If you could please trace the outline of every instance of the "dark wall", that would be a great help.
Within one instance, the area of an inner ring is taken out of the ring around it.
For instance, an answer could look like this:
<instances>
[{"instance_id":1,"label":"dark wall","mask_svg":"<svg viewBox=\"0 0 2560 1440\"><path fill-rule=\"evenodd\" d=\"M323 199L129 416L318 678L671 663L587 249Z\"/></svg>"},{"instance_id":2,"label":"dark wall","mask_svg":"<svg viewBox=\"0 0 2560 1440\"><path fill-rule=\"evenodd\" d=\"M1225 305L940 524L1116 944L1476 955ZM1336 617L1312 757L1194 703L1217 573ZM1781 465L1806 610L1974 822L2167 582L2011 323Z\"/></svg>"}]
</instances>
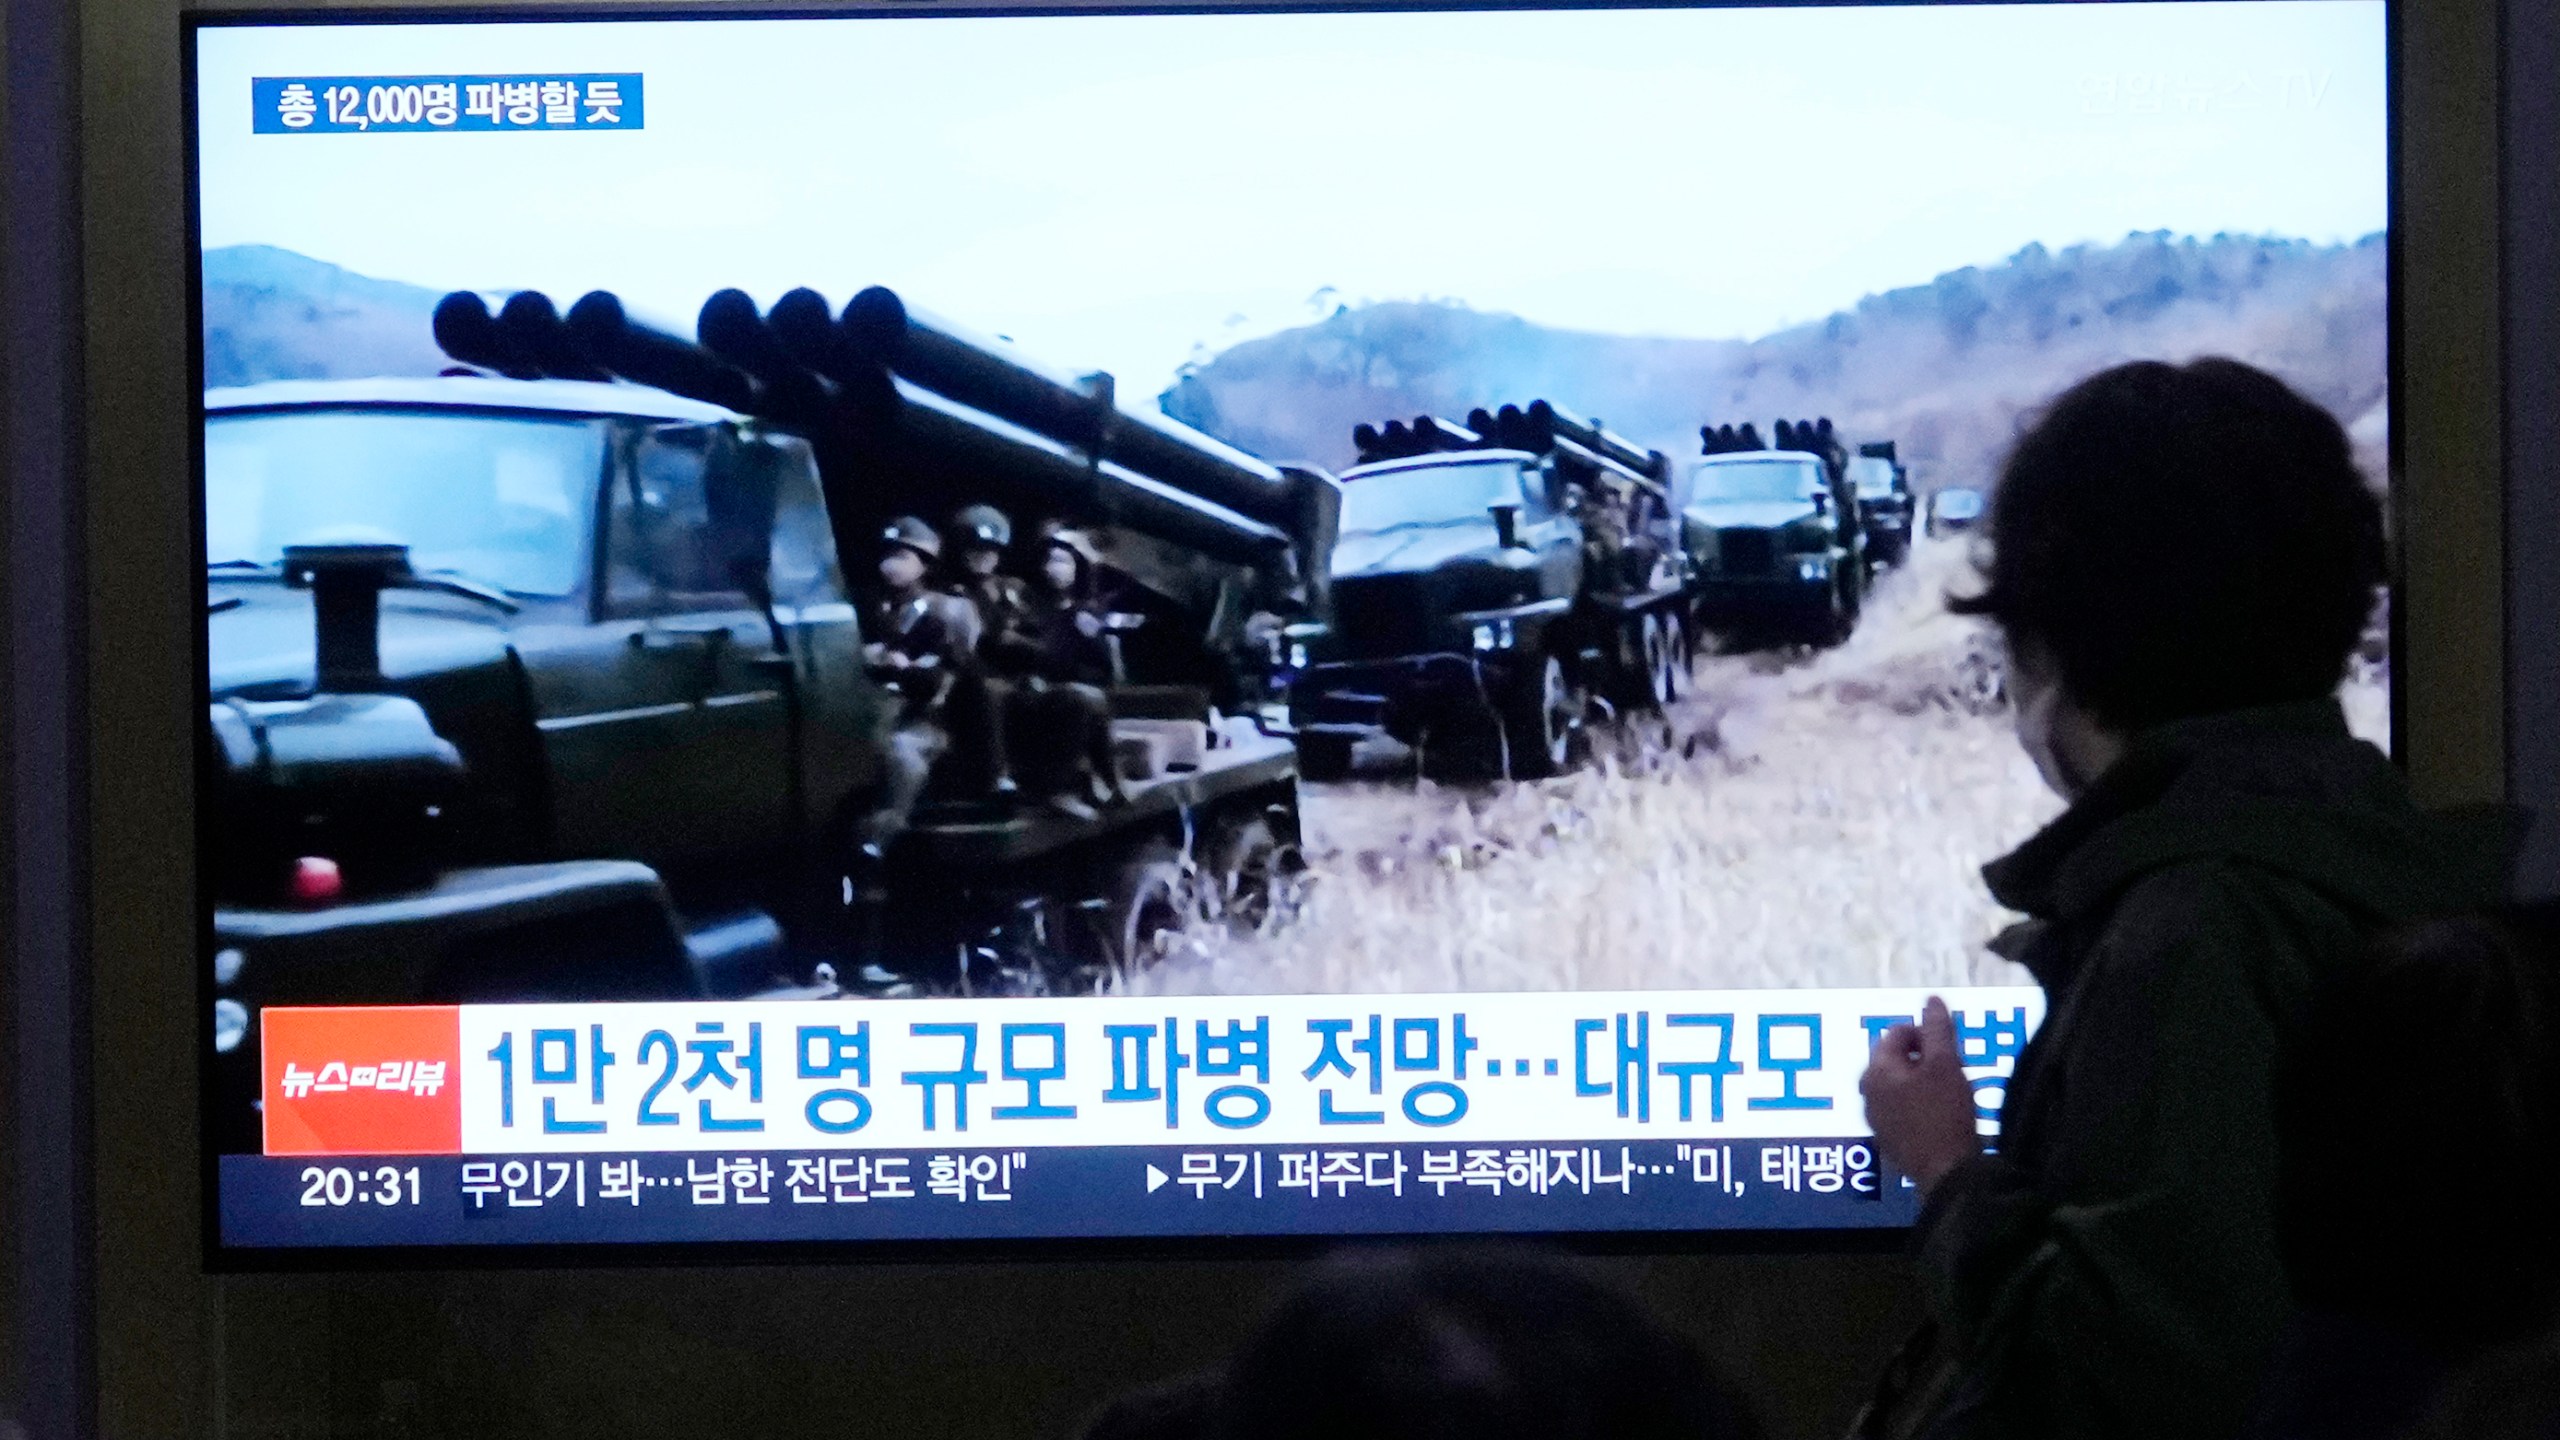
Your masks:
<instances>
[{"instance_id":1,"label":"dark wall","mask_svg":"<svg viewBox=\"0 0 2560 1440\"><path fill-rule=\"evenodd\" d=\"M1041 1436L1116 1387L1194 1364L1230 1342L1276 1277L1272 1266L1139 1264L213 1278L200 1270L193 1100L197 1029L190 921L187 700L168 681L190 665L185 287L176 0L10 0L77 13L81 35L86 242L88 658L93 962L96 1205L95 1290L99 1432L123 1437L456 1434ZM2424 97L2401 136L2408 353L2417 367L2399 417L2404 510L2421 526L2409 551L2411 773L2433 798L2478 798L2502 789L2497 391L2495 119L2497 0L2406 0L2399 12L2399 83ZM1758 1398L1780 1437L1830 1434L1914 1311L1906 1270L1891 1258L1770 1256L1623 1261L1628 1277L1681 1318ZM18 1235L25 1217L0 1208L0 1232Z\"/></svg>"},{"instance_id":2,"label":"dark wall","mask_svg":"<svg viewBox=\"0 0 2560 1440\"><path fill-rule=\"evenodd\" d=\"M1210 1361L1249 1324L1285 1267L1236 1263L994 1266L855 1266L836 1269L415 1275L320 1279L253 1277L224 1282L219 1341L223 1416L236 1435L462 1435L499 1438L583 1434L790 1437L1039 1437L1056 1435L1113 1392ZM1863 1386L1917 1315L1901 1262L1879 1256L1632 1259L1604 1262L1690 1330L1763 1411L1775 1437L1831 1437L1842 1432Z\"/></svg>"}]
</instances>

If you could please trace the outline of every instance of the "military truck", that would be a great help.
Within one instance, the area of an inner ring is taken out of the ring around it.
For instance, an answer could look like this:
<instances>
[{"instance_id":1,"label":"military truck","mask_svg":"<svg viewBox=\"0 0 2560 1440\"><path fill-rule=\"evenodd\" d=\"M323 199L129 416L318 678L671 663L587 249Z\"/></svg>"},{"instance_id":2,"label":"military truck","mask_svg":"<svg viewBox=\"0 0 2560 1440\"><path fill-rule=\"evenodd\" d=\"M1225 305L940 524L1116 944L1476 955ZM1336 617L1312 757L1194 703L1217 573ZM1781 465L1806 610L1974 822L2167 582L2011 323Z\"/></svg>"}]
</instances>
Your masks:
<instances>
[{"instance_id":1,"label":"military truck","mask_svg":"<svg viewBox=\"0 0 2560 1440\"><path fill-rule=\"evenodd\" d=\"M1778 642L1836 646L1852 633L1863 606L1868 573L1866 529L1857 490L1828 423L1779 421L1772 447L1751 424L1702 427L1704 457L1692 464L1682 498L1683 542L1691 564L1695 622L1703 629L1736 643Z\"/></svg>"},{"instance_id":2,"label":"military truck","mask_svg":"<svg viewBox=\"0 0 2560 1440\"><path fill-rule=\"evenodd\" d=\"M1678 695L1687 667L1685 573L1672 518L1670 460L1544 401L1472 412L1465 424L1430 416L1354 430L1360 463L1342 474L1339 536L1331 557L1329 610L1292 634L1287 699L1302 766L1312 779L1343 774L1355 743L1379 733L1453 760L1467 774L1524 778L1553 774L1572 765L1590 709L1658 707Z\"/></svg>"},{"instance_id":3,"label":"military truck","mask_svg":"<svg viewBox=\"0 0 2560 1440\"><path fill-rule=\"evenodd\" d=\"M206 394L207 855L224 1060L250 1067L264 1004L662 998L873 990L1043 991L1143 961L1168 932L1203 919L1259 927L1284 914L1298 828L1293 747L1247 718L1269 666L1247 620L1295 618L1320 599L1334 495L1325 476L1280 471L1169 421L1118 411L1105 378L1067 381L873 290L836 316L812 293L764 317L741 295L706 305L700 346L632 322L611 295L588 295L564 320L541 295L516 295L495 318L477 296L447 297L437 335L468 370L435 378L278 383ZM849 824L879 784L893 702L867 675L848 566L869 567L890 514L944 515L973 500L1088 528L1133 622L1110 695L1129 800L1085 818L1024 803L927 797L884 857L852 855Z\"/></svg>"},{"instance_id":4,"label":"military truck","mask_svg":"<svg viewBox=\"0 0 2560 1440\"><path fill-rule=\"evenodd\" d=\"M1976 528L1987 512L1986 498L1981 490L1971 487L1941 487L1928 495L1923 529L1926 536L1933 539L1954 536Z\"/></svg>"},{"instance_id":5,"label":"military truck","mask_svg":"<svg viewBox=\"0 0 2560 1440\"><path fill-rule=\"evenodd\" d=\"M1908 557L1913 533L1916 507L1907 469L1898 459L1896 441L1861 442L1857 455L1848 462L1848 471L1862 518L1870 574L1901 564Z\"/></svg>"}]
</instances>

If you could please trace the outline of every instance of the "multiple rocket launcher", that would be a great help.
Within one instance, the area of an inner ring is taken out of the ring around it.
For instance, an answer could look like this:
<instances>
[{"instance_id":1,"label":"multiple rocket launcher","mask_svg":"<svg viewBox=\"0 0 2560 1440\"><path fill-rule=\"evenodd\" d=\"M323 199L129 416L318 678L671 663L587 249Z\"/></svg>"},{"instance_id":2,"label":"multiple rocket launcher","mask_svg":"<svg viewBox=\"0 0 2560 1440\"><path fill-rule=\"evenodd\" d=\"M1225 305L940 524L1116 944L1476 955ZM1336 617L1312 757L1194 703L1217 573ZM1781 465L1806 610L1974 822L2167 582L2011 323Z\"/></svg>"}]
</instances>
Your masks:
<instances>
[{"instance_id":1,"label":"multiple rocket launcher","mask_svg":"<svg viewBox=\"0 0 2560 1440\"><path fill-rule=\"evenodd\" d=\"M1121 526L1227 565L1285 577L1303 600L1322 594L1338 499L1317 471L1272 465L1161 415L1119 408L1109 374L1070 376L906 304L893 290L872 286L836 312L816 290L793 289L762 312L743 290L721 290L703 305L692 342L634 320L611 292L590 292L562 314L543 292L516 292L494 314L476 292L453 292L437 305L432 326L440 347L461 363L517 379L627 380L722 407L807 437L827 482L831 510L873 532L889 515L986 500L1075 522ZM1671 460L1545 400L1472 411L1464 424L1428 415L1353 430L1360 465L1455 451L1505 448L1555 458L1583 476L1668 496L1674 485ZM1703 454L1772 449L1816 453L1837 477L1849 454L1827 418L1776 422L1773 445L1750 423L1701 426Z\"/></svg>"},{"instance_id":2,"label":"multiple rocket launcher","mask_svg":"<svg viewBox=\"0 0 2560 1440\"><path fill-rule=\"evenodd\" d=\"M1701 426L1702 453L1708 455L1769 449L1809 453L1822 458L1827 472L1836 483L1845 473L1851 455L1827 416L1814 420L1776 421L1773 442L1765 442L1751 423ZM1895 441L1861 443L1856 452L1860 458L1880 458L1898 464Z\"/></svg>"},{"instance_id":3,"label":"multiple rocket launcher","mask_svg":"<svg viewBox=\"0 0 2560 1440\"><path fill-rule=\"evenodd\" d=\"M1556 458L1584 477L1608 479L1666 496L1672 483L1672 461L1660 452L1647 450L1606 430L1597 420L1586 420L1541 398L1525 408L1506 404L1497 411L1475 408L1464 425L1425 414L1408 423L1392 419L1383 427L1358 425L1352 434L1360 465L1464 450L1503 449Z\"/></svg>"},{"instance_id":4,"label":"multiple rocket launcher","mask_svg":"<svg viewBox=\"0 0 2560 1440\"><path fill-rule=\"evenodd\" d=\"M940 514L977 500L1076 523L1118 526L1223 564L1319 589L1337 503L1331 486L1316 472L1273 466L1169 419L1118 407L1110 375L1066 376L906 304L892 290L862 290L838 314L816 290L794 289L764 312L742 290L722 290L703 304L693 342L641 323L610 292L590 292L562 314L542 292L517 292L493 315L479 294L455 291L438 304L432 321L437 342L455 361L512 378L635 382L722 407L806 437L812 445L839 525L861 524L866 538L895 513ZM1179 577L1162 575L1166 593L1184 593Z\"/></svg>"},{"instance_id":5,"label":"multiple rocket launcher","mask_svg":"<svg viewBox=\"0 0 2560 1440\"><path fill-rule=\"evenodd\" d=\"M1431 415L1354 427L1353 438L1360 465L1437 453L1498 448L1555 456L1577 467L1662 491L1672 483L1672 462L1658 451L1646 451L1604 429L1598 421L1584 420L1541 399L1524 408L1506 404L1497 411L1476 408L1464 425ZM1777 420L1772 439L1765 439L1752 423L1701 426L1704 455L1766 450L1795 451L1818 455L1835 478L1844 472L1850 455L1828 416L1813 420ZM1894 442L1861 444L1857 454L1894 460Z\"/></svg>"},{"instance_id":6,"label":"multiple rocket launcher","mask_svg":"<svg viewBox=\"0 0 2560 1440\"><path fill-rule=\"evenodd\" d=\"M1740 426L1707 424L1701 427L1702 453L1708 455L1768 449L1809 453L1820 456L1835 473L1846 465L1847 453L1828 416L1813 421L1780 419L1775 423L1773 442L1764 442L1754 426L1747 422Z\"/></svg>"}]
</instances>

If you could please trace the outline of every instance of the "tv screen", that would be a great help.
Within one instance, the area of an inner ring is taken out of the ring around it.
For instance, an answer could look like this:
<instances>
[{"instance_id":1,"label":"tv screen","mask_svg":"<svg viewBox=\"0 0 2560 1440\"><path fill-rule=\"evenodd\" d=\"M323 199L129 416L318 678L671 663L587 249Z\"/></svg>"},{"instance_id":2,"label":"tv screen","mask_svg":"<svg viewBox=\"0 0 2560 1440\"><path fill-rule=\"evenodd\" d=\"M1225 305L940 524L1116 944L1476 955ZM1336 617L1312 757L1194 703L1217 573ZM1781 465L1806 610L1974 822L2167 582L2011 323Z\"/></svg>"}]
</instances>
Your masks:
<instances>
[{"instance_id":1,"label":"tv screen","mask_svg":"<svg viewBox=\"0 0 2560 1440\"><path fill-rule=\"evenodd\" d=\"M202 366L202 973L214 1244L233 1257L325 1248L1025 1242L1454 1233L1879 1232L1910 1221L1915 1193L1868 1141L1856 1081L1874 1037L1939 993L1953 1004L1986 1132L2041 998L1987 943L2007 922L1977 870L2059 811L2012 736L1998 637L1943 604L1971 584L1985 505L2021 420L2075 378L2121 360L2227 354L2273 370L2342 418L2379 486L2387 437L2385 26L2380 2L1006 13L501 22L206 19L190 31ZM2376 640L2342 693L2360 731L2387 744L2389 646Z\"/></svg>"}]
</instances>

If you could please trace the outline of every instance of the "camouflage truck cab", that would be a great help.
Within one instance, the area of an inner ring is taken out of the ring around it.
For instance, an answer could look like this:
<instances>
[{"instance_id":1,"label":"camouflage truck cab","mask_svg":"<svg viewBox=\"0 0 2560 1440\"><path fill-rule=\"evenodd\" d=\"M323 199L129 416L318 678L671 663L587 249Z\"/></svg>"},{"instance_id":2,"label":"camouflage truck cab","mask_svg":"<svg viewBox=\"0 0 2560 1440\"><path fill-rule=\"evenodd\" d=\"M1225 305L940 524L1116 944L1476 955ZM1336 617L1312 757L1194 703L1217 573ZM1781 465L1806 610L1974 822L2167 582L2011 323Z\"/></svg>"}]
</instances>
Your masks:
<instances>
[{"instance_id":1,"label":"camouflage truck cab","mask_svg":"<svg viewBox=\"0 0 2560 1440\"><path fill-rule=\"evenodd\" d=\"M1374 733L1454 754L1473 773L1515 777L1548 775L1571 765L1592 697L1623 709L1660 706L1678 694L1688 665L1681 563L1671 519L1667 457L1638 449L1591 423L1540 401L1526 410L1476 411L1464 427L1429 417L1354 433L1366 462L1344 473L1338 540L1331 555L1329 624L1303 627L1288 695L1302 763L1319 778L1347 770L1352 744Z\"/></svg>"},{"instance_id":2,"label":"camouflage truck cab","mask_svg":"<svg viewBox=\"0 0 2560 1440\"><path fill-rule=\"evenodd\" d=\"M1858 455L1848 463L1864 525L1868 563L1871 571L1900 565L1908 558L1913 534L1916 506L1907 468L1898 459L1896 441L1861 443Z\"/></svg>"},{"instance_id":3,"label":"camouflage truck cab","mask_svg":"<svg viewBox=\"0 0 2560 1440\"><path fill-rule=\"evenodd\" d=\"M1852 465L1827 422L1777 422L1774 447L1764 443L1753 426L1702 426L1706 454L1690 468L1681 501L1684 544L1689 551L1696 620L1702 628L1729 639L1833 645L1849 637L1861 612L1870 570L1868 520Z\"/></svg>"},{"instance_id":4,"label":"camouflage truck cab","mask_svg":"<svg viewBox=\"0 0 2560 1440\"><path fill-rule=\"evenodd\" d=\"M606 296L611 325L573 336L544 299L519 295L500 318L438 326L449 351L499 374L255 386L206 394L204 853L214 858L211 928L224 1094L255 1095L256 1015L264 1005L621 999L1069 986L1150 957L1164 937L1198 921L1259 927L1283 917L1297 839L1294 750L1238 714L1266 665L1245 624L1256 611L1294 612L1303 482L1178 428L1114 414L1105 384L1085 393L1081 441L1056 440L912 379L896 343L836 364L849 383L808 381L796 397L860 395L832 418L708 350L629 324ZM850 879L849 817L880 785L895 701L866 674L861 627L839 553L875 538L881 509L949 511L991 497L1092 529L1126 587L1132 642L1109 690L1126 801L1084 818L1036 807L928 797L864 886ZM1258 521L1196 493L1216 483L1285 523Z\"/></svg>"}]
</instances>

